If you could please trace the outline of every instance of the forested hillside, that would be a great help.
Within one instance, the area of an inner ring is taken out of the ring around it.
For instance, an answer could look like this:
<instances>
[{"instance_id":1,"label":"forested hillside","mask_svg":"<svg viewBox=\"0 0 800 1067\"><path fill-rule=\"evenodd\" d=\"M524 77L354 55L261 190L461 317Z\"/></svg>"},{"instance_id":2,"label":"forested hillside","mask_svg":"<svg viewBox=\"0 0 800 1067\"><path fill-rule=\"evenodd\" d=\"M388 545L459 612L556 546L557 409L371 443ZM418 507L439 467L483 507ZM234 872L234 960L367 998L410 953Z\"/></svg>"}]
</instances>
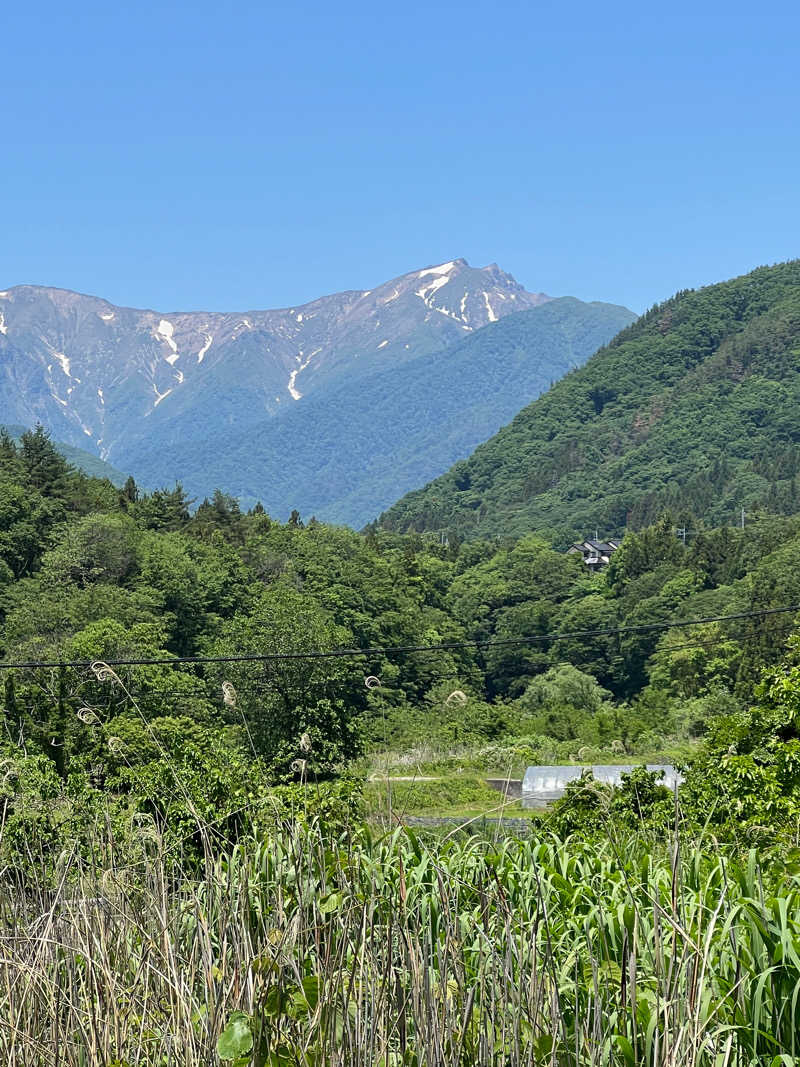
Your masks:
<instances>
[{"instance_id":1,"label":"forested hillside","mask_svg":"<svg viewBox=\"0 0 800 1067\"><path fill-rule=\"evenodd\" d=\"M140 495L131 479L121 490L69 468L41 430L24 435L18 449L7 435L0 439L0 639L5 663L77 664L5 669L4 736L12 751L39 752L63 775L81 772L128 792L130 766L154 759L153 735L180 759L224 761L226 775L248 751L262 761L268 781L292 780L298 758L317 776L328 777L372 743L407 745L437 737L442 743L523 744L529 759L566 759L582 748L644 754L684 750L719 713L742 710L762 669L782 656L795 613L759 616L758 612L800 603L800 519L763 515L743 530L694 528L685 546L666 519L626 539L605 572L593 575L576 555L566 555L533 534L514 542L437 543L381 531L366 536L313 522L276 523L258 507L246 514L220 491L191 515L182 489ZM88 664L108 660L157 660L120 667L120 687L102 685ZM304 654L343 648L376 651L304 660ZM686 629L687 620L742 615L746 617ZM126 772L108 745L109 736L124 748ZM228 701L223 682L238 695Z\"/></svg>"},{"instance_id":2,"label":"forested hillside","mask_svg":"<svg viewBox=\"0 0 800 1067\"><path fill-rule=\"evenodd\" d=\"M70 465L95 478L107 479L117 486L122 486L126 479L126 475L95 455L75 446L59 441L53 441L54 447L67 461ZM11 438L18 442L24 433L32 428L17 425L8 425L2 428Z\"/></svg>"},{"instance_id":3,"label":"forested hillside","mask_svg":"<svg viewBox=\"0 0 800 1067\"><path fill-rule=\"evenodd\" d=\"M656 1063L667 1045L682 1064L699 1042L710 1052L696 1064L716 1064L721 1041L746 1052L740 1062L765 1063L796 1046L791 1004L800 972L791 945L796 934L800 645L792 635L800 596L800 518L762 514L743 530L693 525L685 545L668 517L626 537L603 573L538 538L464 542L273 520L258 505L245 514L221 491L191 514L182 488L141 494L131 478L120 489L70 468L40 428L15 442L0 433L0 931L10 947L0 960L1 1050L10 1062L28 1065L118 1063L207 1063L360 1063L365 1039L422 1050L457 1041L474 1064L550 1055L563 1030L564 1063L591 1063L596 1047L646 1049L643 1061ZM616 790L579 778L542 818L477 824L474 816L418 833L405 825L412 791L477 801L503 816L508 803L482 781L535 763L666 760L679 760L687 775L677 799L640 767ZM398 777L371 776L365 752ZM666 1020L651 1013L647 990L656 990ZM524 1002L517 993L533 975L544 976ZM549 938L530 937L545 913ZM633 1007L620 974L640 991Z\"/></svg>"},{"instance_id":4,"label":"forested hillside","mask_svg":"<svg viewBox=\"0 0 800 1067\"><path fill-rule=\"evenodd\" d=\"M506 427L438 480L404 498L381 518L385 528L395 530L441 530L468 537L519 536L536 529L562 544L596 529L608 536L644 526L669 507L675 514L687 509L710 525L730 524L741 511L764 507L775 513L792 514L798 509L798 441L800 437L800 261L791 261L696 291L684 291L648 312L591 359L526 408Z\"/></svg>"}]
</instances>

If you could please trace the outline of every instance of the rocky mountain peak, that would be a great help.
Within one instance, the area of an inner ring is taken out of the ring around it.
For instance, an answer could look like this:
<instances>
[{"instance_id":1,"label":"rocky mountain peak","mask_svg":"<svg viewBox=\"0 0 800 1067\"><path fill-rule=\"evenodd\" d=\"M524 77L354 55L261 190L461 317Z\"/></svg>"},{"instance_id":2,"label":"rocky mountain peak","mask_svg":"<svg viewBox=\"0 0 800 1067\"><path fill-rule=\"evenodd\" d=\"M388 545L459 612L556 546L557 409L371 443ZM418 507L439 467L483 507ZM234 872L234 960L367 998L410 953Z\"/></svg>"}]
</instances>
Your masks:
<instances>
[{"instance_id":1,"label":"rocky mountain peak","mask_svg":"<svg viewBox=\"0 0 800 1067\"><path fill-rule=\"evenodd\" d=\"M238 399L236 420L273 415L344 374L356 377L379 366L394 365L426 353L434 355L471 332L516 311L537 306L548 297L530 293L495 265L478 270L461 257L404 274L371 290L341 292L290 308L241 312L165 312L118 307L101 298L57 288L21 285L0 292L0 379L5 385L0 417L28 425L42 420L62 440L94 450L105 458L118 458L132 432L153 434L155 423L182 417L187 410L211 406L218 417L220 392Z\"/></svg>"},{"instance_id":2,"label":"rocky mountain peak","mask_svg":"<svg viewBox=\"0 0 800 1067\"><path fill-rule=\"evenodd\" d=\"M409 487L430 478L513 415L521 404L631 320L625 309L591 308L530 292L495 264L477 269L460 257L404 273L369 290L349 290L281 309L226 312L173 312L125 307L67 290L26 285L0 291L0 422L32 426L40 422L60 441L83 448L132 473L147 487L181 480L192 494L205 494L221 484L245 501L259 499L282 510L286 494L298 503L352 522L371 516ZM579 346L562 323L581 320ZM332 499L351 500L332 514Z\"/></svg>"}]
</instances>

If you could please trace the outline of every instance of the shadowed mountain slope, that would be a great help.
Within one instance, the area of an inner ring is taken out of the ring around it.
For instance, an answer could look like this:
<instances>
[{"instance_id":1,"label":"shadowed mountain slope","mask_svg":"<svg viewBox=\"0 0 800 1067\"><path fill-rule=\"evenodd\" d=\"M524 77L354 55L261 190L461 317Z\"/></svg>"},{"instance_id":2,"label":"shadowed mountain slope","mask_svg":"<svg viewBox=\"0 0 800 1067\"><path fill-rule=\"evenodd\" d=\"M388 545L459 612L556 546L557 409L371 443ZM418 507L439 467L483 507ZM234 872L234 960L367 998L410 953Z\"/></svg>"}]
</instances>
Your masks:
<instances>
[{"instance_id":1,"label":"shadowed mountain slope","mask_svg":"<svg viewBox=\"0 0 800 1067\"><path fill-rule=\"evenodd\" d=\"M207 494L210 475L248 506L260 499L270 513L283 518L296 507L306 518L312 513L322 520L360 526L376 517L401 492L424 483L470 451L571 368L577 366L633 316L626 309L562 298L488 325L434 358L426 356L361 377L354 388L350 380L302 399L282 415L242 429L209 434L202 442L174 440L170 446L170 459L191 495ZM158 467L158 453L141 451L135 455L135 468L143 477Z\"/></svg>"},{"instance_id":2,"label":"shadowed mountain slope","mask_svg":"<svg viewBox=\"0 0 800 1067\"><path fill-rule=\"evenodd\" d=\"M92 451L151 486L182 482L200 499L221 485L248 504L259 499L278 515L297 508L360 525L407 491L440 473L493 432L554 379L581 362L634 316L627 309L530 293L494 264L476 270L462 258L403 275L374 289L339 293L288 309L234 313L165 313L125 308L65 290L23 285L0 292L0 421L31 426L40 421L57 440ZM541 316L514 328L506 341L502 323L525 314ZM490 341L468 345L488 328Z\"/></svg>"}]
</instances>

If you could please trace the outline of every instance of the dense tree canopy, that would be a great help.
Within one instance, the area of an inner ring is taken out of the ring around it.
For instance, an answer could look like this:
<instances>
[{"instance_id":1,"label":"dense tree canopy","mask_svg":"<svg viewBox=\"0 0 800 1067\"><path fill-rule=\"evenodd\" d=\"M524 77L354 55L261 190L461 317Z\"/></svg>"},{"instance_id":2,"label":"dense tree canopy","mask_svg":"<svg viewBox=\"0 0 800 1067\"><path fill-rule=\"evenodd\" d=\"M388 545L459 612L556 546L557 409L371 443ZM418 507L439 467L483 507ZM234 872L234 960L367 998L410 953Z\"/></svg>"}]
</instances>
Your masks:
<instances>
[{"instance_id":1,"label":"dense tree canopy","mask_svg":"<svg viewBox=\"0 0 800 1067\"><path fill-rule=\"evenodd\" d=\"M382 517L383 526L393 530L442 531L462 537L521 536L532 530L548 531L559 546L598 527L606 537L652 524L668 509L679 527L689 527L689 513L716 527L733 524L741 513L763 508L774 514L797 512L800 412L800 261L795 260L696 291L684 291L644 315L593 356L587 364L564 377L464 461L426 487L408 494Z\"/></svg>"},{"instance_id":2,"label":"dense tree canopy","mask_svg":"<svg viewBox=\"0 0 800 1067\"><path fill-rule=\"evenodd\" d=\"M608 568L596 574L537 534L511 541L456 541L372 530L365 535L299 518L280 525L258 508L246 513L220 491L193 511L180 486L147 495L130 482L120 490L66 466L41 430L19 444L0 437L0 639L4 661L56 664L3 671L2 743L11 758L45 759L64 782L82 777L96 789L112 789L165 818L176 803L213 806L214 789L242 799L255 768L262 784L337 777L367 746L513 743L541 761L649 756L686 758L704 737L711 746L748 712L760 672L781 662L794 614L748 615L800 601L800 518L763 515L740 527L708 528L691 516L686 537L668 514L624 539ZM708 625L693 620L742 615Z\"/></svg>"}]
</instances>

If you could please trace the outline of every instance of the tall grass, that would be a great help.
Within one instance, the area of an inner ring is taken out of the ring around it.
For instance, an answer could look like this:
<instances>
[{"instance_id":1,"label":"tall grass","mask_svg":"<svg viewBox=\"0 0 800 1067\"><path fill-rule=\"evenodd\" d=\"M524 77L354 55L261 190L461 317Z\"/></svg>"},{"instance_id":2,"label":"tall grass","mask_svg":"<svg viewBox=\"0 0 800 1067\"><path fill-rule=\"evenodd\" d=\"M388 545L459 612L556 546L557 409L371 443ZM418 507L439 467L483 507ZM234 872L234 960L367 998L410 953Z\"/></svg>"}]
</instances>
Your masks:
<instances>
[{"instance_id":1,"label":"tall grass","mask_svg":"<svg viewBox=\"0 0 800 1067\"><path fill-rule=\"evenodd\" d=\"M707 845L674 843L657 856L637 840L599 846L552 839L495 843L473 839L422 842L405 829L374 839L366 830L333 842L320 831L288 828L257 844L236 847L226 858L207 857L201 873L175 872L154 836L142 865L128 869L64 854L55 883L39 884L33 872L4 872L0 886L0 1061L14 1067L83 1067L115 1064L196 1067L219 1063L215 1043L232 1012L246 1012L254 1039L254 1063L359 1065L670 1065L690 1067L800 1063L800 875L760 869L755 854L737 860Z\"/></svg>"}]
</instances>

